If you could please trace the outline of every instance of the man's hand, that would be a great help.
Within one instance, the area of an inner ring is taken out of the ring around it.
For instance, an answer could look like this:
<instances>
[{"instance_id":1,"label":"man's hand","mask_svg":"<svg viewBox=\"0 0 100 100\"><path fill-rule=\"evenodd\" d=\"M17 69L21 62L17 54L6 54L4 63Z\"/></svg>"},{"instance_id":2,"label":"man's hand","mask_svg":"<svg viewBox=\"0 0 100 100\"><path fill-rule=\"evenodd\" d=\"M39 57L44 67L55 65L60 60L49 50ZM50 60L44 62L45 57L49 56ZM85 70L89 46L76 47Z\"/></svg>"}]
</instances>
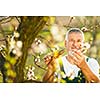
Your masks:
<instances>
[{"instance_id":1,"label":"man's hand","mask_svg":"<svg viewBox=\"0 0 100 100\"><path fill-rule=\"evenodd\" d=\"M49 55L45 57L44 60L46 64L48 67L47 71L44 76L43 79L44 82L53 82L54 81L54 77L55 67L54 61L56 61L53 59L55 58L50 55Z\"/></svg>"},{"instance_id":2,"label":"man's hand","mask_svg":"<svg viewBox=\"0 0 100 100\"><path fill-rule=\"evenodd\" d=\"M81 51L79 50L73 50L73 52L70 56L71 59L75 65L76 65L81 69L85 66L83 66L86 62L85 61L85 57Z\"/></svg>"},{"instance_id":3,"label":"man's hand","mask_svg":"<svg viewBox=\"0 0 100 100\"><path fill-rule=\"evenodd\" d=\"M52 56L50 55L46 55L48 56L44 57L44 61L47 66L52 60Z\"/></svg>"},{"instance_id":4,"label":"man's hand","mask_svg":"<svg viewBox=\"0 0 100 100\"><path fill-rule=\"evenodd\" d=\"M75 50L71 56L70 54L70 57L73 62L73 64L77 65L77 67L79 67L82 71L84 75L86 78L87 82L91 83L95 82L93 83L100 82L99 78L91 71L89 67L85 61L85 56L80 52L82 51L76 50Z\"/></svg>"}]
</instances>

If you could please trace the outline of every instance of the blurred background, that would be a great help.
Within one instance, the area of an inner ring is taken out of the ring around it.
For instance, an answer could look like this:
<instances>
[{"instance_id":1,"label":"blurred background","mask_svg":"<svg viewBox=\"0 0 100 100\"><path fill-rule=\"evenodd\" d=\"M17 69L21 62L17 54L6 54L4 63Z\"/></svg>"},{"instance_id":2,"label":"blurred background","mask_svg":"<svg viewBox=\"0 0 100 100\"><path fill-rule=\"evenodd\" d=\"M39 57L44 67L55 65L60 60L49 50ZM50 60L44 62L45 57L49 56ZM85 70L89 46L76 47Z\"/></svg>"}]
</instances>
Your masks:
<instances>
[{"instance_id":1,"label":"blurred background","mask_svg":"<svg viewBox=\"0 0 100 100\"><path fill-rule=\"evenodd\" d=\"M86 51L87 56L95 58L99 63L100 65L100 20L100 16L46 16L48 17L42 16L38 16L32 17L26 16L20 17L22 16L1 16L0 19L0 49L2 53L6 60L5 65L6 70L5 74L7 78L6 79L7 81L5 82L16 82L15 80L19 80L17 82L42 82L43 75L45 74L47 67L44 62L44 58L45 56L50 54L53 55L55 51L60 52L60 51L65 49L64 45L64 41L66 33L66 32L69 28L76 27L81 29L84 33L85 37L85 41L87 44L87 46L90 45L90 47L87 52ZM1 72L0 73L0 82L3 82L3 76ZM65 55L67 53L65 52L61 55ZM2 51L4 50L5 52ZM26 55L24 54L27 53ZM21 79L19 78L22 77Z\"/></svg>"}]
</instances>

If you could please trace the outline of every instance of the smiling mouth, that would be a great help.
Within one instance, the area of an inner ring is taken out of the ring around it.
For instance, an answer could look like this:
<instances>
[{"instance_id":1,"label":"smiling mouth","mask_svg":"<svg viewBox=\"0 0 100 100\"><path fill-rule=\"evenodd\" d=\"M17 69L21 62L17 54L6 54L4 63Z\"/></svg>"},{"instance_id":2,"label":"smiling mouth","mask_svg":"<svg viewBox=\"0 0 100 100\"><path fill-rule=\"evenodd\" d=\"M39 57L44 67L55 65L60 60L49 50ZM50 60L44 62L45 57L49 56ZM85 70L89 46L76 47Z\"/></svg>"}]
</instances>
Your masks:
<instances>
[{"instance_id":1,"label":"smiling mouth","mask_svg":"<svg viewBox=\"0 0 100 100\"><path fill-rule=\"evenodd\" d=\"M83 54L87 52L88 48L84 47L82 48L71 48L70 52L72 52L72 53L76 51L79 51L80 50Z\"/></svg>"},{"instance_id":2,"label":"smiling mouth","mask_svg":"<svg viewBox=\"0 0 100 100\"><path fill-rule=\"evenodd\" d=\"M81 50L81 47L72 47L71 50Z\"/></svg>"}]
</instances>

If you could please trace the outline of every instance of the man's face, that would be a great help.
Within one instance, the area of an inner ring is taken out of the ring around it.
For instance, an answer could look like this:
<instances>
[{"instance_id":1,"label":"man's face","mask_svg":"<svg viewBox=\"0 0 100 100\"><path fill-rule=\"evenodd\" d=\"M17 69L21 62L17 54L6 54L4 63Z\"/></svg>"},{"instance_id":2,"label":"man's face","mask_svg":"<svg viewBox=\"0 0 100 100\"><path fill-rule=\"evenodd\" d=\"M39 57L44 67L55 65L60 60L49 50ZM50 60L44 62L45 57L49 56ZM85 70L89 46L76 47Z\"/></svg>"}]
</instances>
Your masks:
<instances>
[{"instance_id":1,"label":"man's face","mask_svg":"<svg viewBox=\"0 0 100 100\"><path fill-rule=\"evenodd\" d=\"M73 32L68 35L68 39L65 44L68 51L69 53L69 51L78 50L82 48L83 42L83 38L81 33L77 32L78 33Z\"/></svg>"}]
</instances>

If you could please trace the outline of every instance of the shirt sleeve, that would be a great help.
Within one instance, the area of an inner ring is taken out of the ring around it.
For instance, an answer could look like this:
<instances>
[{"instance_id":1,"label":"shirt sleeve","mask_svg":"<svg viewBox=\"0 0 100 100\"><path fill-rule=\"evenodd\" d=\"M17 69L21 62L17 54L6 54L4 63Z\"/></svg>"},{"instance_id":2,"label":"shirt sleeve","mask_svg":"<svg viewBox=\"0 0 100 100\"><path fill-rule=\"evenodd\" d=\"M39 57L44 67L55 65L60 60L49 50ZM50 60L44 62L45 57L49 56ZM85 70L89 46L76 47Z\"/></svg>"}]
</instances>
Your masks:
<instances>
[{"instance_id":1,"label":"shirt sleeve","mask_svg":"<svg viewBox=\"0 0 100 100\"><path fill-rule=\"evenodd\" d=\"M99 77L100 77L99 73L100 67L97 61L98 60L92 59L94 58L89 58L88 62L87 63L92 72L100 79Z\"/></svg>"}]
</instances>

